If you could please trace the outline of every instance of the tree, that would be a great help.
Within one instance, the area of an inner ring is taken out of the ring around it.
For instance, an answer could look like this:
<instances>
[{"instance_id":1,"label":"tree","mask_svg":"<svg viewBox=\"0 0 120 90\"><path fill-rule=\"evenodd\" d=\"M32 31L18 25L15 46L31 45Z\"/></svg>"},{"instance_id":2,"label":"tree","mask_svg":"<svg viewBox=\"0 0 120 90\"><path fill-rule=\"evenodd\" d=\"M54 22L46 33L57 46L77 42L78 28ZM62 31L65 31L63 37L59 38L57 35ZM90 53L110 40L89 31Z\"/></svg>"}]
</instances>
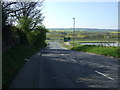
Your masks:
<instances>
[{"instance_id":1,"label":"tree","mask_svg":"<svg viewBox=\"0 0 120 90\"><path fill-rule=\"evenodd\" d=\"M10 18L10 14L11 15L13 11L10 9L11 5L18 3L16 2L5 2L3 1L1 2L2 6L2 23L3 27L5 25L11 25L13 21L12 20L13 17L11 16Z\"/></svg>"},{"instance_id":2,"label":"tree","mask_svg":"<svg viewBox=\"0 0 120 90\"><path fill-rule=\"evenodd\" d=\"M46 33L49 31L43 26L38 26L35 30L28 33L28 38L30 43L38 47L42 47L46 46L45 39L46 41Z\"/></svg>"},{"instance_id":3,"label":"tree","mask_svg":"<svg viewBox=\"0 0 120 90\"><path fill-rule=\"evenodd\" d=\"M43 1L39 1L41 2L17 2L16 4L12 5L13 6L9 9L11 10L10 16L16 18L18 23L21 24L18 22L22 19L23 21L23 19L27 20L31 20L32 18L32 21L29 27L30 31L35 30L36 27L42 25L42 22L44 18L42 15L41 11L41 7L43 3Z\"/></svg>"},{"instance_id":4,"label":"tree","mask_svg":"<svg viewBox=\"0 0 120 90\"><path fill-rule=\"evenodd\" d=\"M13 46L18 43L19 43L19 40L17 36L17 31L16 33L17 28L13 26L12 27L12 23L11 25L12 20L9 20L9 17L10 9L9 9L11 5L17 3L15 2L8 2L10 3L6 2L1 2L2 6L2 44L3 48L2 46L3 50L3 51Z\"/></svg>"},{"instance_id":5,"label":"tree","mask_svg":"<svg viewBox=\"0 0 120 90\"><path fill-rule=\"evenodd\" d=\"M7 30L11 31L11 29L9 29L13 26L16 26L17 27L15 31L17 32L19 39L19 41L23 44L27 44L25 43L30 42L32 44L36 42L38 45L38 41L36 41L37 39L40 40L41 43L45 42L45 39L42 38L45 38L46 34L47 33L43 33L45 29L46 28L42 27L42 22L44 18L42 15L40 6L41 7L43 3L43 1L39 1L41 2L3 2L3 15L5 19L4 20L3 25L8 25L11 27L10 28L3 31L9 32ZM7 34L5 32L4 36L6 36L13 35L11 33ZM9 39L8 37L6 40L6 42L8 38ZM34 39L35 37L36 39L36 40ZM44 34L41 34L42 33Z\"/></svg>"},{"instance_id":6,"label":"tree","mask_svg":"<svg viewBox=\"0 0 120 90\"><path fill-rule=\"evenodd\" d=\"M31 31L31 29L32 19L25 16L23 17L22 17L18 20L18 24L17 27L26 33Z\"/></svg>"}]
</instances>

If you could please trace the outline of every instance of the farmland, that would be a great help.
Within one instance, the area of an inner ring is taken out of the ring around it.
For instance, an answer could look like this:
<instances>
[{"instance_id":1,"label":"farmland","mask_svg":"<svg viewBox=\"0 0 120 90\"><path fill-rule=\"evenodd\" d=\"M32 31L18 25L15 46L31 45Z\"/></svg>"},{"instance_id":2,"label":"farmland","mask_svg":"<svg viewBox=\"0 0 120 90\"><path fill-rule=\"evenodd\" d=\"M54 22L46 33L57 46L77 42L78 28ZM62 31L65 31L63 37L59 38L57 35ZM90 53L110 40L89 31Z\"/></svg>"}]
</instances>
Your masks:
<instances>
[{"instance_id":1,"label":"farmland","mask_svg":"<svg viewBox=\"0 0 120 90\"><path fill-rule=\"evenodd\" d=\"M120 34L117 30L105 30L107 31L103 30L95 30L97 31L93 30L77 30L73 33L72 29L70 30L65 29L67 30L63 29L65 30L56 30L52 29L54 30L49 30L49 32L47 34L47 40L54 40L61 41L61 43L64 39L64 37L70 37L72 42L73 38L75 41L82 42L118 42L120 37L119 33Z\"/></svg>"},{"instance_id":2,"label":"farmland","mask_svg":"<svg viewBox=\"0 0 120 90\"><path fill-rule=\"evenodd\" d=\"M120 58L119 53L120 53L119 51L119 47L113 46L108 46L110 47L103 46L103 44L112 43L119 43L120 35L119 35L120 33L117 31L105 30L107 31L96 31L92 30L94 31L90 30L91 31L83 30L78 30L80 31L76 30L73 34L73 31L71 30L50 30L47 34L47 41L56 41L60 43L61 43L62 46L67 48L70 49L78 51L89 52L103 55L107 56L111 56L116 58ZM80 43L101 43L101 44L97 46L95 45L83 45ZM64 42L64 37L70 37L70 41L66 42ZM74 47L73 45L74 42Z\"/></svg>"}]
</instances>

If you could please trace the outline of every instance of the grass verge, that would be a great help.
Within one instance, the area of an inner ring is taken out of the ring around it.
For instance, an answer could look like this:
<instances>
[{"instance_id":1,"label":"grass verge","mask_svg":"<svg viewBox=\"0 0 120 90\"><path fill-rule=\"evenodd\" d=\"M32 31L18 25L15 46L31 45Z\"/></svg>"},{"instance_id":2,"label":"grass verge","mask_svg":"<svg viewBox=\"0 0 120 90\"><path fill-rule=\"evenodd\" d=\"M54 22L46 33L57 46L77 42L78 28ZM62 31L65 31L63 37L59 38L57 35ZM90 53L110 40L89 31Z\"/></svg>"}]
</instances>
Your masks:
<instances>
[{"instance_id":1,"label":"grass verge","mask_svg":"<svg viewBox=\"0 0 120 90\"><path fill-rule=\"evenodd\" d=\"M72 50L81 51L85 52L89 52L98 54L107 56L111 56L115 58L120 58L120 54L119 56L120 52L120 47L112 46L107 46L93 45L79 45L76 41L74 45L76 46L72 47L72 42L70 43L71 45L66 45L62 44L62 46Z\"/></svg>"},{"instance_id":2,"label":"grass verge","mask_svg":"<svg viewBox=\"0 0 120 90\"><path fill-rule=\"evenodd\" d=\"M120 48L118 47L113 46L109 47L104 46L90 45L82 45L75 47L71 48L71 50L74 50L81 51L94 53L107 56L112 56L116 58L120 58L119 52L120 54Z\"/></svg>"},{"instance_id":3,"label":"grass verge","mask_svg":"<svg viewBox=\"0 0 120 90\"><path fill-rule=\"evenodd\" d=\"M71 49L72 46L63 44L60 44L61 46L66 48Z\"/></svg>"},{"instance_id":4,"label":"grass verge","mask_svg":"<svg viewBox=\"0 0 120 90\"><path fill-rule=\"evenodd\" d=\"M11 48L3 53L2 56L2 74L3 78L2 83L3 88L8 88L8 86L10 82L15 76L21 68L25 63L27 61L24 59L28 58L37 51L38 51L38 48L34 47L36 46L26 45L21 45Z\"/></svg>"}]
</instances>

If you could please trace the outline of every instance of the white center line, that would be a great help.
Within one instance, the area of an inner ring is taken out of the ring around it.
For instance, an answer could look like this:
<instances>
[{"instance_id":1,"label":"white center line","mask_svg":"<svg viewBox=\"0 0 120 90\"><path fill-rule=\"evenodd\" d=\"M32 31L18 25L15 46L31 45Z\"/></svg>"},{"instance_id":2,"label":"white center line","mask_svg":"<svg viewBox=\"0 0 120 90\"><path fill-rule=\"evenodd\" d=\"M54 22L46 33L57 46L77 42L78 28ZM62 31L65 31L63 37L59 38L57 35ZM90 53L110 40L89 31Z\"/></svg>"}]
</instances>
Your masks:
<instances>
[{"instance_id":1,"label":"white center line","mask_svg":"<svg viewBox=\"0 0 120 90\"><path fill-rule=\"evenodd\" d=\"M95 72L111 80L116 81L114 79L100 72L96 71Z\"/></svg>"}]
</instances>

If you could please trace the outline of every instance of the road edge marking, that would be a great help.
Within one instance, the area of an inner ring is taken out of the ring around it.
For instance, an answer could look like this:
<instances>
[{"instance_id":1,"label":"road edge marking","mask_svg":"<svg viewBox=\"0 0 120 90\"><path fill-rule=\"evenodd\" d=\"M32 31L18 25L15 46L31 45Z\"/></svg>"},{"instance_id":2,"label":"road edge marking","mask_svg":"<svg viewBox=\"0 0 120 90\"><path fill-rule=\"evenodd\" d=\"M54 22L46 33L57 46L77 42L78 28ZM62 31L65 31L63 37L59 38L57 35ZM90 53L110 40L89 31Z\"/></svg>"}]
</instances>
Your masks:
<instances>
[{"instance_id":1,"label":"road edge marking","mask_svg":"<svg viewBox=\"0 0 120 90\"><path fill-rule=\"evenodd\" d=\"M116 80L112 78L98 71L94 71L97 73L111 80L115 81Z\"/></svg>"}]
</instances>

